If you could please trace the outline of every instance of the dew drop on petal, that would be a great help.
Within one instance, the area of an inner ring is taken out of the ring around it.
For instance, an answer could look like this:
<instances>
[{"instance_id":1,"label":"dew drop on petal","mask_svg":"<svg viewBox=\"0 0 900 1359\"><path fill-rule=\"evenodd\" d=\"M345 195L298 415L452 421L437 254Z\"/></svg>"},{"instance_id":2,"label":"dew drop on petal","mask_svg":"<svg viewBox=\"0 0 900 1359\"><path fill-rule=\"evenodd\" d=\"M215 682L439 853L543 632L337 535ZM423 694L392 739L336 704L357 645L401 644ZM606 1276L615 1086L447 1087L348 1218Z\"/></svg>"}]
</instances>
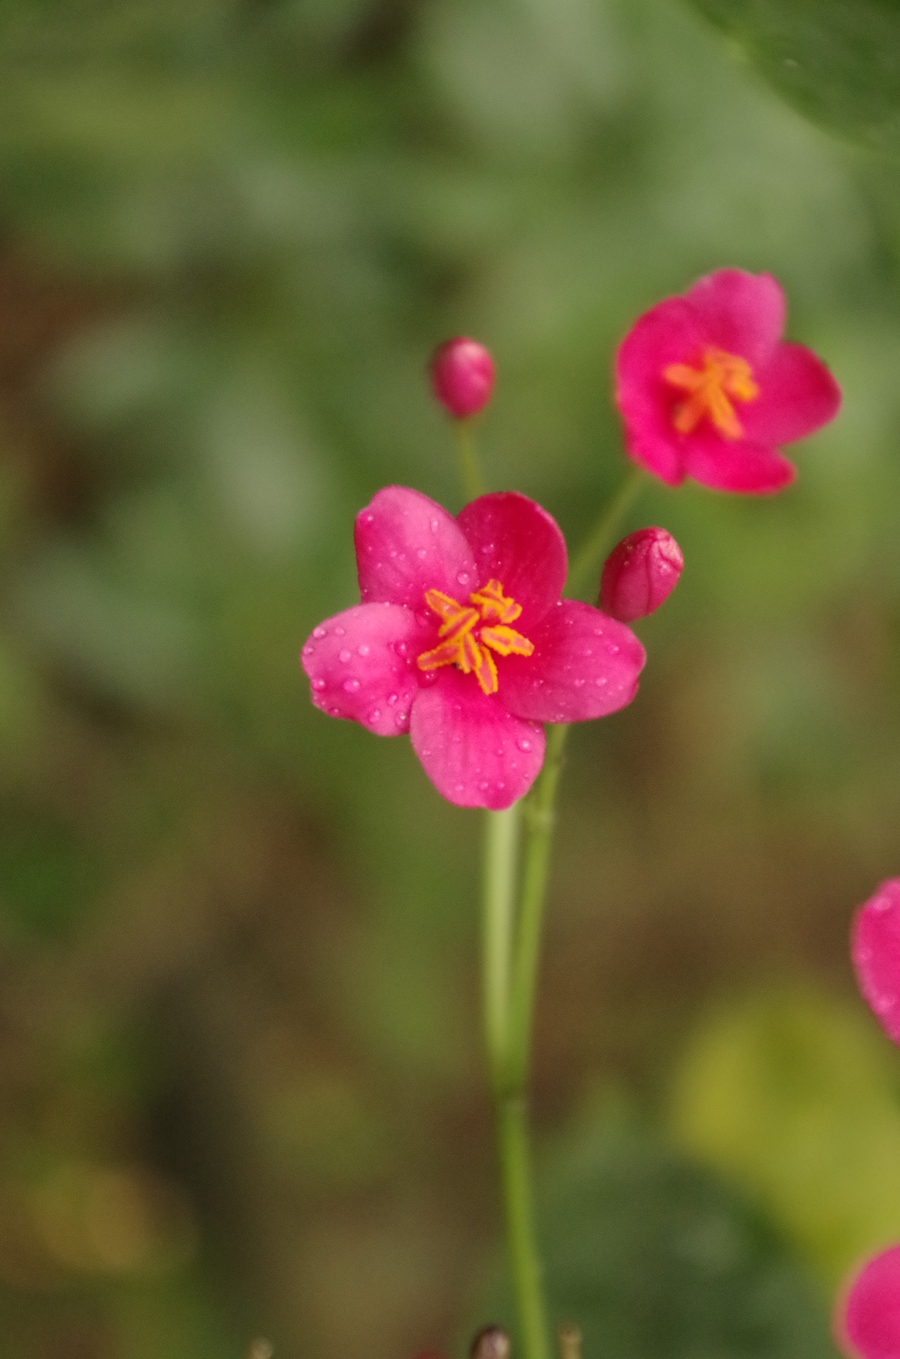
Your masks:
<instances>
[{"instance_id":1,"label":"dew drop on petal","mask_svg":"<svg viewBox=\"0 0 900 1359\"><path fill-rule=\"evenodd\" d=\"M373 513L369 512L364 517L364 523L370 523L374 522L375 517Z\"/></svg>"},{"instance_id":2,"label":"dew drop on petal","mask_svg":"<svg viewBox=\"0 0 900 1359\"><path fill-rule=\"evenodd\" d=\"M326 688L326 682L323 678L312 679L311 686L314 690L321 692Z\"/></svg>"},{"instance_id":3,"label":"dew drop on petal","mask_svg":"<svg viewBox=\"0 0 900 1359\"><path fill-rule=\"evenodd\" d=\"M425 560L428 554L427 549L419 548L417 550L416 555L419 560Z\"/></svg>"},{"instance_id":4,"label":"dew drop on petal","mask_svg":"<svg viewBox=\"0 0 900 1359\"><path fill-rule=\"evenodd\" d=\"M529 739L522 738L517 743L519 749L524 752L530 751L532 747L532 743Z\"/></svg>"},{"instance_id":5,"label":"dew drop on petal","mask_svg":"<svg viewBox=\"0 0 900 1359\"><path fill-rule=\"evenodd\" d=\"M376 708L369 713L368 718L369 722L376 722L380 719L381 715L380 710Z\"/></svg>"},{"instance_id":6,"label":"dew drop on petal","mask_svg":"<svg viewBox=\"0 0 900 1359\"><path fill-rule=\"evenodd\" d=\"M401 712L396 715L396 719L397 725L402 727L407 722L408 714L404 712Z\"/></svg>"},{"instance_id":7,"label":"dew drop on petal","mask_svg":"<svg viewBox=\"0 0 900 1359\"><path fill-rule=\"evenodd\" d=\"M488 781L484 781L479 783L479 791L484 792L488 791L490 785Z\"/></svg>"},{"instance_id":8,"label":"dew drop on petal","mask_svg":"<svg viewBox=\"0 0 900 1359\"><path fill-rule=\"evenodd\" d=\"M460 571L456 578L458 583L462 586L468 585L470 581L470 574L465 571Z\"/></svg>"},{"instance_id":9,"label":"dew drop on petal","mask_svg":"<svg viewBox=\"0 0 900 1359\"><path fill-rule=\"evenodd\" d=\"M303 646L302 651L302 655L307 656L314 654L315 649L312 644L308 643Z\"/></svg>"},{"instance_id":10,"label":"dew drop on petal","mask_svg":"<svg viewBox=\"0 0 900 1359\"><path fill-rule=\"evenodd\" d=\"M455 792L458 794L463 794L465 791L465 785L461 783L457 783L455 787Z\"/></svg>"},{"instance_id":11,"label":"dew drop on petal","mask_svg":"<svg viewBox=\"0 0 900 1359\"><path fill-rule=\"evenodd\" d=\"M432 518L430 522L430 528L433 533L437 533L439 529L439 522L436 518Z\"/></svg>"},{"instance_id":12,"label":"dew drop on petal","mask_svg":"<svg viewBox=\"0 0 900 1359\"><path fill-rule=\"evenodd\" d=\"M585 682L584 678L578 678L574 680L574 687L579 688L584 686Z\"/></svg>"},{"instance_id":13,"label":"dew drop on petal","mask_svg":"<svg viewBox=\"0 0 900 1359\"><path fill-rule=\"evenodd\" d=\"M333 705L329 710L330 715L337 717L343 716L342 715L341 709Z\"/></svg>"},{"instance_id":14,"label":"dew drop on petal","mask_svg":"<svg viewBox=\"0 0 900 1359\"><path fill-rule=\"evenodd\" d=\"M601 688L607 686L607 681L606 677L600 676L595 681L596 686Z\"/></svg>"},{"instance_id":15,"label":"dew drop on petal","mask_svg":"<svg viewBox=\"0 0 900 1359\"><path fill-rule=\"evenodd\" d=\"M361 687L359 679L351 678L344 681L343 686L342 686L345 691L350 693L357 692Z\"/></svg>"},{"instance_id":16,"label":"dew drop on petal","mask_svg":"<svg viewBox=\"0 0 900 1359\"><path fill-rule=\"evenodd\" d=\"M365 657L369 655L371 649L369 644L363 643L357 647L358 654Z\"/></svg>"},{"instance_id":17,"label":"dew drop on petal","mask_svg":"<svg viewBox=\"0 0 900 1359\"><path fill-rule=\"evenodd\" d=\"M388 697L388 704L392 706L396 705L398 701L398 695L395 693L391 693Z\"/></svg>"},{"instance_id":18,"label":"dew drop on petal","mask_svg":"<svg viewBox=\"0 0 900 1359\"><path fill-rule=\"evenodd\" d=\"M340 626L335 626L334 632L336 636L345 636L345 629Z\"/></svg>"},{"instance_id":19,"label":"dew drop on petal","mask_svg":"<svg viewBox=\"0 0 900 1359\"><path fill-rule=\"evenodd\" d=\"M319 626L313 630L313 636L318 639L325 638L327 635L326 628Z\"/></svg>"},{"instance_id":20,"label":"dew drop on petal","mask_svg":"<svg viewBox=\"0 0 900 1359\"><path fill-rule=\"evenodd\" d=\"M618 653L620 649L618 645L611 643L607 643L607 649L610 655L614 655Z\"/></svg>"},{"instance_id":21,"label":"dew drop on petal","mask_svg":"<svg viewBox=\"0 0 900 1359\"><path fill-rule=\"evenodd\" d=\"M590 657L593 653L591 648L588 648L583 651L583 655L586 657Z\"/></svg>"},{"instance_id":22,"label":"dew drop on petal","mask_svg":"<svg viewBox=\"0 0 900 1359\"><path fill-rule=\"evenodd\" d=\"M347 649L342 649L339 653L339 660L346 665L351 659L351 652Z\"/></svg>"},{"instance_id":23,"label":"dew drop on petal","mask_svg":"<svg viewBox=\"0 0 900 1359\"><path fill-rule=\"evenodd\" d=\"M891 905L891 899L886 896L881 896L876 898L871 904L871 909L880 912L884 912L890 909Z\"/></svg>"}]
</instances>

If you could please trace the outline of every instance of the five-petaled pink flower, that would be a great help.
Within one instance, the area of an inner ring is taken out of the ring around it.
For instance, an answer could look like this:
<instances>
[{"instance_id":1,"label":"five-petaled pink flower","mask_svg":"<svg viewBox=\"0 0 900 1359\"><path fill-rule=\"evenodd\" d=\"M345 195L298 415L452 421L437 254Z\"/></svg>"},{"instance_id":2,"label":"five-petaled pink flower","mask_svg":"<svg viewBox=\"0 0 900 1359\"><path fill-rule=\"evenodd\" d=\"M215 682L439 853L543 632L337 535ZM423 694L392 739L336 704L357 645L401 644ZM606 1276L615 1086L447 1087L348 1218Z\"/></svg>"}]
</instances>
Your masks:
<instances>
[{"instance_id":1,"label":"five-petaled pink flower","mask_svg":"<svg viewBox=\"0 0 900 1359\"><path fill-rule=\"evenodd\" d=\"M457 518L416 490L393 486L382 489L356 518L355 537L361 603L321 623L303 645L301 661L311 681L313 702L328 714L356 721L378 735L393 736L407 732L426 773L443 797L458 805L503 809L527 792L544 762L544 722L565 723L604 716L631 702L646 655L629 628L584 603L559 598L568 571L564 538L553 517L520 493L486 494L467 505Z\"/></svg>"},{"instance_id":2,"label":"five-petaled pink flower","mask_svg":"<svg viewBox=\"0 0 900 1359\"><path fill-rule=\"evenodd\" d=\"M785 319L785 299L781 288L773 276L726 268L702 278L683 295L667 299L642 315L622 342L616 358L616 401L624 421L626 449L633 461L670 485L678 485L686 476L718 490L758 494L775 492L793 481L796 469L778 450L783 445L810 434L834 417L840 405L840 389L826 367L808 348L781 340Z\"/></svg>"},{"instance_id":3,"label":"five-petaled pink flower","mask_svg":"<svg viewBox=\"0 0 900 1359\"><path fill-rule=\"evenodd\" d=\"M851 936L851 954L862 994L888 1036L900 1045L900 877L883 881L874 895L858 908L853 921Z\"/></svg>"},{"instance_id":4,"label":"five-petaled pink flower","mask_svg":"<svg viewBox=\"0 0 900 1359\"><path fill-rule=\"evenodd\" d=\"M835 1327L840 1341L858 1359L900 1359L900 1245L895 1245L868 1260L851 1279L839 1304Z\"/></svg>"}]
</instances>

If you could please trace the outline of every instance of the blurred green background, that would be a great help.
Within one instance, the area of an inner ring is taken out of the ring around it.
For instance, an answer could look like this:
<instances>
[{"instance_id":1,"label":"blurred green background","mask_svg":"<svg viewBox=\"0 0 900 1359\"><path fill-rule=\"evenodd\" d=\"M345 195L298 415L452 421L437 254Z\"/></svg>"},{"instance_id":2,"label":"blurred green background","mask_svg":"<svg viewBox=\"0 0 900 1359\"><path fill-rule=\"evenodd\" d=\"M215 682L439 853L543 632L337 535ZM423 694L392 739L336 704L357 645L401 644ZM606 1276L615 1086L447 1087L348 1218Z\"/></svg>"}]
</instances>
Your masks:
<instances>
[{"instance_id":1,"label":"blurred green background","mask_svg":"<svg viewBox=\"0 0 900 1359\"><path fill-rule=\"evenodd\" d=\"M670 0L9 0L0 12L0 1356L11 1359L243 1359L254 1334L273 1341L277 1358L408 1359L427 1347L458 1355L489 1304L508 1316L495 1271L498 1213L476 1008L479 817L440 802L404 741L384 741L313 711L296 654L314 623L356 600L351 519L381 484L399 481L459 508L451 437L423 379L430 349L452 333L471 333L493 349L500 380L479 432L488 481L538 498L576 543L622 474L609 370L615 344L640 310L723 264L776 273L790 296L790 334L820 351L845 388L840 420L798 450L799 484L773 501L651 487L625 527L659 522L678 537L688 566L666 609L638 627L651 657L635 704L570 740L538 1019L535 1106L553 1309L584 1324L588 1358L829 1356L829 1296L858 1254L900 1237L900 1060L857 999L845 948L851 907L900 866L900 381L900 187L895 164L832 139L778 100L694 12Z\"/></svg>"}]
</instances>

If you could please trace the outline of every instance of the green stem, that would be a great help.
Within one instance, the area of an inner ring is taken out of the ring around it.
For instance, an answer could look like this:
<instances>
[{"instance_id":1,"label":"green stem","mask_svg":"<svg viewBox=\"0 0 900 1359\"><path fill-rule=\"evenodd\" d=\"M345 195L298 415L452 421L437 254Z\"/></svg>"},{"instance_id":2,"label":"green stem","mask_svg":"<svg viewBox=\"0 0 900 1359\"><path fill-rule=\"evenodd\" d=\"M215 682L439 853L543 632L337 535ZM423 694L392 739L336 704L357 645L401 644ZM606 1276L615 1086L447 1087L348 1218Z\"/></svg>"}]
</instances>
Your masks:
<instances>
[{"instance_id":1,"label":"green stem","mask_svg":"<svg viewBox=\"0 0 900 1359\"><path fill-rule=\"evenodd\" d=\"M502 1082L508 1042L509 996L515 911L516 872L520 829L520 803L516 802L508 810L486 813L485 839L483 935L483 990L482 1003L486 1043L494 1091L498 1091Z\"/></svg>"},{"instance_id":2,"label":"green stem","mask_svg":"<svg viewBox=\"0 0 900 1359\"><path fill-rule=\"evenodd\" d=\"M455 419L453 421L456 440L460 475L467 500L475 499L483 494L484 490L472 428L472 417Z\"/></svg>"},{"instance_id":3,"label":"green stem","mask_svg":"<svg viewBox=\"0 0 900 1359\"><path fill-rule=\"evenodd\" d=\"M612 546L611 539L620 519L629 509L646 480L644 472L630 464L619 486L571 563L566 584L567 594L576 594L583 590L592 571L596 569L600 559Z\"/></svg>"},{"instance_id":4,"label":"green stem","mask_svg":"<svg viewBox=\"0 0 900 1359\"><path fill-rule=\"evenodd\" d=\"M554 808L564 746L568 731L566 724L548 727L546 753L543 768L525 808L526 840L520 902L517 917L510 1000L508 1060L506 1074L510 1093L524 1092L529 1072L534 1006L542 930L543 912L555 815Z\"/></svg>"},{"instance_id":5,"label":"green stem","mask_svg":"<svg viewBox=\"0 0 900 1359\"><path fill-rule=\"evenodd\" d=\"M496 1108L497 1128L506 1215L507 1242L516 1296L522 1351L526 1359L549 1359L546 1318L543 1294L543 1281L533 1218L533 1197L528 1137L527 1107L524 1096L507 1095L497 1099Z\"/></svg>"}]
</instances>

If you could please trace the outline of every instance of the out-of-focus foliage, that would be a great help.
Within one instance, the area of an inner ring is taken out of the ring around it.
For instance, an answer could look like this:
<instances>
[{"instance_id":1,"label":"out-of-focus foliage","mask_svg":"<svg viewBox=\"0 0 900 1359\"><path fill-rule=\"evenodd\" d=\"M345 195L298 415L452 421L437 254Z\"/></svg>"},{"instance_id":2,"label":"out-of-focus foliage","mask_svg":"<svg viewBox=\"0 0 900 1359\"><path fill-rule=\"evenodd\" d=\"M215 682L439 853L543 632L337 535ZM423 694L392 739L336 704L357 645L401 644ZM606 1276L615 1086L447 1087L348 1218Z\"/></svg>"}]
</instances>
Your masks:
<instances>
[{"instance_id":1,"label":"out-of-focus foliage","mask_svg":"<svg viewBox=\"0 0 900 1359\"><path fill-rule=\"evenodd\" d=\"M835 132L896 155L900 147L900 12L891 0L794 0L694 0L698 8L733 39L744 56L796 107Z\"/></svg>"},{"instance_id":2,"label":"out-of-focus foliage","mask_svg":"<svg viewBox=\"0 0 900 1359\"><path fill-rule=\"evenodd\" d=\"M547 1297L556 1317L577 1318L586 1354L612 1353L623 1359L652 1359L664 1353L680 1359L713 1353L723 1359L755 1359L755 1355L793 1359L835 1359L826 1316L809 1282L768 1224L710 1175L625 1119L608 1116L589 1120L569 1137L546 1170L540 1212L541 1237L547 1248ZM514 1310L503 1293L486 1309L514 1329Z\"/></svg>"},{"instance_id":3,"label":"out-of-focus foliage","mask_svg":"<svg viewBox=\"0 0 900 1359\"><path fill-rule=\"evenodd\" d=\"M900 1131L900 1066L896 1053L864 1015L819 997L787 992L758 998L716 1014L697 1034L676 1072L671 1120L677 1136L694 1153L754 1192L809 1258L816 1261L829 1284L834 1287L858 1261L894 1240L900 1215L900 1172L896 1152Z\"/></svg>"},{"instance_id":4,"label":"out-of-focus foliage","mask_svg":"<svg viewBox=\"0 0 900 1359\"><path fill-rule=\"evenodd\" d=\"M404 741L380 741L312 710L295 658L313 624L356 599L351 519L381 483L411 483L453 508L460 504L449 435L422 378L429 350L450 333L473 333L494 351L500 380L479 430L488 480L539 498L576 542L621 474L609 374L614 343L641 310L721 264L775 272L790 295L790 334L822 352L846 389L841 420L796 452L802 479L787 495L760 503L651 487L623 530L662 523L685 550L685 576L663 611L639 626L651 656L636 705L570 742L538 1028L537 1119L547 1133L565 1125L585 1086L616 1079L651 1113L667 1072L706 997L770 974L808 974L850 996L845 927L851 905L896 868L899 788L900 194L892 169L850 156L739 72L713 32L675 0L181 0L169 3L12 0L0 7L0 1045L0 1354L22 1359L203 1359L242 1355L252 1334L270 1335L278 1353L387 1359L450 1343L496 1240L496 1204L476 1012L478 819L439 801ZM822 1255L799 1229L792 1241L811 1267ZM772 1198L774 1227L792 1225Z\"/></svg>"}]
</instances>

